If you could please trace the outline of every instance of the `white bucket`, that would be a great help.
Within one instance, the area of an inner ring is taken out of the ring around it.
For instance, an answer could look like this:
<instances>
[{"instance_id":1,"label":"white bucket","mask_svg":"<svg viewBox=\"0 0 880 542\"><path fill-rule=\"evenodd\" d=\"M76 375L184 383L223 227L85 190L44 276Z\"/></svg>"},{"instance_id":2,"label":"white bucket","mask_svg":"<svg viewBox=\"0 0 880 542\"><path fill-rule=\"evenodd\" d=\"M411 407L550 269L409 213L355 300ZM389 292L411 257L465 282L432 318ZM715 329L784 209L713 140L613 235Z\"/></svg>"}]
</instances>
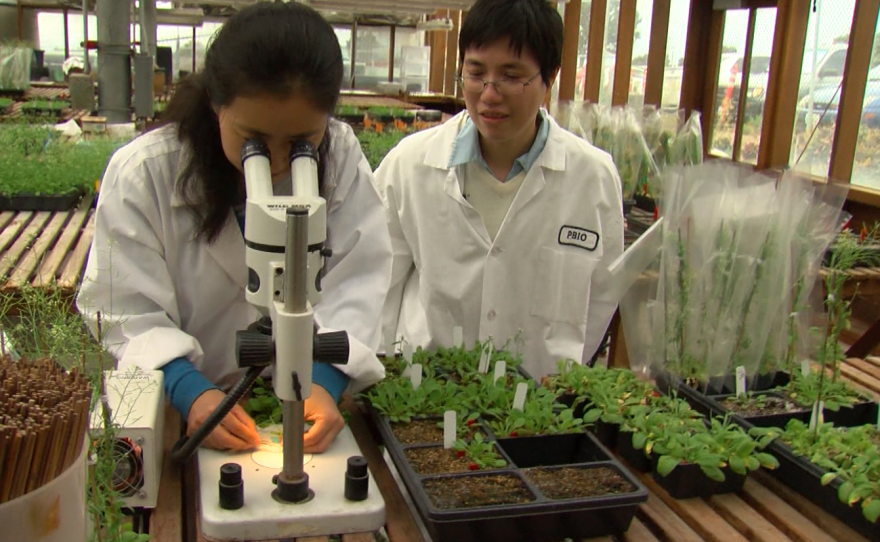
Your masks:
<instances>
[{"instance_id":1,"label":"white bucket","mask_svg":"<svg viewBox=\"0 0 880 542\"><path fill-rule=\"evenodd\" d=\"M60 475L40 488L8 502L0 504L0 542L83 542L87 541L86 512L86 494L85 490L87 477L86 464L88 445L84 443L80 455L72 465Z\"/></svg>"}]
</instances>

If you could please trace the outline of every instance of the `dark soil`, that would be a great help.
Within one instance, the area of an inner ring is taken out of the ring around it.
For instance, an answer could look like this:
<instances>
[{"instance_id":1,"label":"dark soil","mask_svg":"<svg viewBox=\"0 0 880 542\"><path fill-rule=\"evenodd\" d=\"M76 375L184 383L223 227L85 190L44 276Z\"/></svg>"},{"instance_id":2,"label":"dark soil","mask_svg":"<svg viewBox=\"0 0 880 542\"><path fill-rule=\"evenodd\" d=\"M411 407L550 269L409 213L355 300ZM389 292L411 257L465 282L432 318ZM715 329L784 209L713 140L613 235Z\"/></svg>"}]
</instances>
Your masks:
<instances>
[{"instance_id":1,"label":"dark soil","mask_svg":"<svg viewBox=\"0 0 880 542\"><path fill-rule=\"evenodd\" d=\"M444 436L443 428L439 424L443 421L439 418L432 419L416 419L408 423L402 422L396 422L391 424L392 431L396 439L401 443L406 445L411 444L422 444L439 443L443 442ZM472 425L460 425L458 428L458 438L466 438L473 434L475 430L479 428L479 424Z\"/></svg>"},{"instance_id":2,"label":"dark soil","mask_svg":"<svg viewBox=\"0 0 880 542\"><path fill-rule=\"evenodd\" d=\"M456 451L451 449L446 449L442 447L422 447L418 448L412 448L405 450L405 454L412 467L416 474L423 475L460 472L468 471L471 461L466 457L459 457Z\"/></svg>"},{"instance_id":3,"label":"dark soil","mask_svg":"<svg viewBox=\"0 0 880 542\"><path fill-rule=\"evenodd\" d=\"M779 397L765 395L760 397L764 400L760 402L754 398L749 398L747 402L741 402L735 397L729 397L719 401L724 407L733 412L745 417L761 416L766 415L781 414L805 409L795 403Z\"/></svg>"},{"instance_id":4,"label":"dark soil","mask_svg":"<svg viewBox=\"0 0 880 542\"><path fill-rule=\"evenodd\" d=\"M400 443L405 444L430 443L442 442L444 437L443 429L438 426L439 419L432 419L428 420L414 420L409 423L392 423L391 426L393 434Z\"/></svg>"},{"instance_id":5,"label":"dark soil","mask_svg":"<svg viewBox=\"0 0 880 542\"><path fill-rule=\"evenodd\" d=\"M636 490L625 478L609 467L591 468L566 467L553 469L537 467L524 470L526 477L537 486L549 499L557 499L580 498L629 493Z\"/></svg>"},{"instance_id":6,"label":"dark soil","mask_svg":"<svg viewBox=\"0 0 880 542\"><path fill-rule=\"evenodd\" d=\"M509 504L518 504L532 502L535 498L519 478L509 474L462 476L424 480L424 489L436 508L443 509L452 509Z\"/></svg>"}]
</instances>

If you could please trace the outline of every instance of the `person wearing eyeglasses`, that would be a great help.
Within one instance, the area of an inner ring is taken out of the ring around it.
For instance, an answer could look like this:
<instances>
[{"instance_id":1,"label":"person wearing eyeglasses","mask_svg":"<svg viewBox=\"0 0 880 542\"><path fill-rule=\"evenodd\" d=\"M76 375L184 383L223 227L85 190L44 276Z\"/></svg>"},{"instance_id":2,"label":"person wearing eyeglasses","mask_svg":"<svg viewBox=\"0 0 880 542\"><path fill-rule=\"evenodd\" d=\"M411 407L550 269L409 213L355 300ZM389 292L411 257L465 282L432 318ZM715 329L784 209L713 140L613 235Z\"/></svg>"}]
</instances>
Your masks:
<instances>
[{"instance_id":1,"label":"person wearing eyeglasses","mask_svg":"<svg viewBox=\"0 0 880 542\"><path fill-rule=\"evenodd\" d=\"M383 200L392 240L393 266L390 291L383 312L383 333L422 347L453 346L453 329L460 325L466 345L491 337L497 346L516 336L524 342L517 347L523 358L523 367L536 378L555 371L558 359L590 361L600 344L616 307L606 296L610 279L604 270L623 250L622 182L609 155L561 128L540 106L561 65L563 26L559 13L545 0L477 0L462 24L459 40L460 84L467 109L440 126L405 137L384 159L373 176Z\"/></svg>"}]
</instances>

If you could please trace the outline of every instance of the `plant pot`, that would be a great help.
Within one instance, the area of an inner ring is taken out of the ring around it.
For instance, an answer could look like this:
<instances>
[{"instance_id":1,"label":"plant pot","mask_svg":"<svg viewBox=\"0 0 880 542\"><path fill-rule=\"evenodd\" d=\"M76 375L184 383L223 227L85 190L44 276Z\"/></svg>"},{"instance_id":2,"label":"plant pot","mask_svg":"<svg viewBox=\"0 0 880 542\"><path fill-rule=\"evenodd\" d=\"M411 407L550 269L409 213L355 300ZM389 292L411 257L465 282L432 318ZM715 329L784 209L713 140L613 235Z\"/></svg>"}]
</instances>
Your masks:
<instances>
[{"instance_id":1,"label":"plant pot","mask_svg":"<svg viewBox=\"0 0 880 542\"><path fill-rule=\"evenodd\" d=\"M646 473L653 471L653 459L645 454L643 450L635 448L632 443L633 433L621 430L618 432L617 445L617 452L619 456L627 461L630 466L640 472Z\"/></svg>"},{"instance_id":2,"label":"plant pot","mask_svg":"<svg viewBox=\"0 0 880 542\"><path fill-rule=\"evenodd\" d=\"M635 207L636 207L650 213L654 212L656 208L656 202L654 198L648 196L642 195L634 195Z\"/></svg>"},{"instance_id":3,"label":"plant pot","mask_svg":"<svg viewBox=\"0 0 880 542\"><path fill-rule=\"evenodd\" d=\"M746 476L734 473L728 466L721 469L726 479L720 482L709 478L704 474L699 465L688 463L678 465L665 477L654 471L652 475L655 481L673 497L677 499L684 499L736 492L741 490L746 480Z\"/></svg>"},{"instance_id":4,"label":"plant pot","mask_svg":"<svg viewBox=\"0 0 880 542\"><path fill-rule=\"evenodd\" d=\"M609 453L603 449L596 439L588 433L578 433L551 435L529 436L497 439L499 446L512 462L520 468L528 468L540 466L553 466L605 461L612 459Z\"/></svg>"},{"instance_id":5,"label":"plant pot","mask_svg":"<svg viewBox=\"0 0 880 542\"><path fill-rule=\"evenodd\" d=\"M825 422L832 422L835 426L848 427L853 427L868 424L876 424L878 417L878 403L867 401L865 402L857 403L851 407L842 407L837 411L832 411L827 408L823 409L823 418Z\"/></svg>"},{"instance_id":6,"label":"plant pot","mask_svg":"<svg viewBox=\"0 0 880 542\"><path fill-rule=\"evenodd\" d=\"M620 426L618 424L608 423L604 422L600 419L591 427L589 429L603 445L610 449L616 449L617 447L619 431Z\"/></svg>"},{"instance_id":7,"label":"plant pot","mask_svg":"<svg viewBox=\"0 0 880 542\"><path fill-rule=\"evenodd\" d=\"M0 211L66 211L72 209L78 203L82 196L82 190L77 191L62 195L34 195L30 194L0 195Z\"/></svg>"},{"instance_id":8,"label":"plant pot","mask_svg":"<svg viewBox=\"0 0 880 542\"><path fill-rule=\"evenodd\" d=\"M824 487L821 483L821 478L827 471L812 463L806 458L796 455L788 445L779 441L774 441L766 449L779 460L779 467L771 471L770 474L814 503L822 509L830 513L847 525L871 540L880 540L880 523L870 523L862 514L860 504L851 507L841 502L838 497L838 490L842 482L837 478Z\"/></svg>"}]
</instances>

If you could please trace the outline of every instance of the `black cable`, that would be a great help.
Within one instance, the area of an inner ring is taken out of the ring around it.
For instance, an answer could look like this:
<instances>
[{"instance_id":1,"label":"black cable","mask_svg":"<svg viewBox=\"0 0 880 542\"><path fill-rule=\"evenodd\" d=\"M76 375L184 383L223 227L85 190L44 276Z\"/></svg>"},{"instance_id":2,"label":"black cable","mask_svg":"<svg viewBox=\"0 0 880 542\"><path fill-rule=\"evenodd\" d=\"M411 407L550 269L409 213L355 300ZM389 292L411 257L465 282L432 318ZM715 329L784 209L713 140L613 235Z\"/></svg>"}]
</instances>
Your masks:
<instances>
[{"instance_id":1,"label":"black cable","mask_svg":"<svg viewBox=\"0 0 880 542\"><path fill-rule=\"evenodd\" d=\"M248 369L244 376L240 379L203 424L190 436L185 435L179 439L172 449L171 454L173 461L182 462L188 459L214 429L232 409L241 397L246 393L265 367L260 365Z\"/></svg>"}]
</instances>

